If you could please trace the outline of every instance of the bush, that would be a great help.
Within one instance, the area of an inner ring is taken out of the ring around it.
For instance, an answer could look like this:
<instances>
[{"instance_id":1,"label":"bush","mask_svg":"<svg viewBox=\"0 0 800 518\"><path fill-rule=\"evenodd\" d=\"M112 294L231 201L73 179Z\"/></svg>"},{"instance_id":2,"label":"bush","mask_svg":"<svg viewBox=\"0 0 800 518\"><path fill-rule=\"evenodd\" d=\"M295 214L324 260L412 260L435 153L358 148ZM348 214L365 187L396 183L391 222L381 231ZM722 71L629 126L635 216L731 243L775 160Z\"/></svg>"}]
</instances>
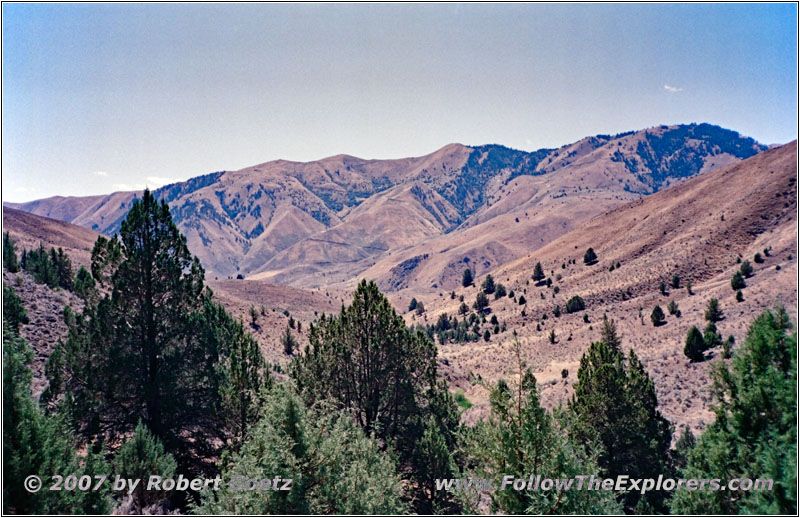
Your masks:
<instances>
[{"instance_id":1,"label":"bush","mask_svg":"<svg viewBox=\"0 0 800 518\"><path fill-rule=\"evenodd\" d=\"M506 296L507 294L506 289L504 285L500 283L498 283L495 288L494 295L494 297L496 300Z\"/></svg>"},{"instance_id":2,"label":"bush","mask_svg":"<svg viewBox=\"0 0 800 518\"><path fill-rule=\"evenodd\" d=\"M518 300L519 305L525 305L527 301L526 300L523 294L519 298L519 302Z\"/></svg>"},{"instance_id":3,"label":"bush","mask_svg":"<svg viewBox=\"0 0 800 518\"><path fill-rule=\"evenodd\" d=\"M678 275L674 274L672 278L671 285L673 289L678 289L680 286L680 279Z\"/></svg>"},{"instance_id":4,"label":"bush","mask_svg":"<svg viewBox=\"0 0 800 518\"><path fill-rule=\"evenodd\" d=\"M664 323L665 315L663 311L660 306L656 305L651 313L651 321L656 328Z\"/></svg>"},{"instance_id":5,"label":"bush","mask_svg":"<svg viewBox=\"0 0 800 518\"><path fill-rule=\"evenodd\" d=\"M581 297L576 295L569 299L566 304L566 310L569 314L577 312L585 309L585 302Z\"/></svg>"},{"instance_id":6,"label":"bush","mask_svg":"<svg viewBox=\"0 0 800 518\"><path fill-rule=\"evenodd\" d=\"M758 264L760 264L764 262L764 261L760 253L756 253L754 256L754 262Z\"/></svg>"},{"instance_id":7,"label":"bush","mask_svg":"<svg viewBox=\"0 0 800 518\"><path fill-rule=\"evenodd\" d=\"M750 262L745 260L741 265L739 270L744 277L747 278L751 277L753 274L754 270Z\"/></svg>"},{"instance_id":8,"label":"bush","mask_svg":"<svg viewBox=\"0 0 800 518\"><path fill-rule=\"evenodd\" d=\"M596 263L598 259L597 255L596 254L593 249L594 248L588 248L584 255L583 259L585 264L588 265L592 265Z\"/></svg>"},{"instance_id":9,"label":"bush","mask_svg":"<svg viewBox=\"0 0 800 518\"><path fill-rule=\"evenodd\" d=\"M462 276L462 286L464 287L468 287L472 285L473 283L473 275L470 269L465 269Z\"/></svg>"},{"instance_id":10,"label":"bush","mask_svg":"<svg viewBox=\"0 0 800 518\"><path fill-rule=\"evenodd\" d=\"M737 290L736 292L735 299L737 302L741 302L745 299L743 299L743 294L741 290Z\"/></svg>"},{"instance_id":11,"label":"bush","mask_svg":"<svg viewBox=\"0 0 800 518\"><path fill-rule=\"evenodd\" d=\"M692 326L687 335L684 350L684 355L694 362L702 360L705 348L705 344L703 336L699 329L695 326Z\"/></svg>"},{"instance_id":12,"label":"bush","mask_svg":"<svg viewBox=\"0 0 800 518\"><path fill-rule=\"evenodd\" d=\"M719 306L719 302L715 297L709 300L706 308L704 316L707 321L714 323L719 321L723 319L724 317L723 313Z\"/></svg>"},{"instance_id":13,"label":"bush","mask_svg":"<svg viewBox=\"0 0 800 518\"><path fill-rule=\"evenodd\" d=\"M740 290L746 287L746 285L742 273L737 271L733 276L731 280L731 286L734 291Z\"/></svg>"},{"instance_id":14,"label":"bush","mask_svg":"<svg viewBox=\"0 0 800 518\"><path fill-rule=\"evenodd\" d=\"M493 278L489 273L485 279L481 286L483 291L487 294L492 294L495 290L495 283Z\"/></svg>"}]
</instances>

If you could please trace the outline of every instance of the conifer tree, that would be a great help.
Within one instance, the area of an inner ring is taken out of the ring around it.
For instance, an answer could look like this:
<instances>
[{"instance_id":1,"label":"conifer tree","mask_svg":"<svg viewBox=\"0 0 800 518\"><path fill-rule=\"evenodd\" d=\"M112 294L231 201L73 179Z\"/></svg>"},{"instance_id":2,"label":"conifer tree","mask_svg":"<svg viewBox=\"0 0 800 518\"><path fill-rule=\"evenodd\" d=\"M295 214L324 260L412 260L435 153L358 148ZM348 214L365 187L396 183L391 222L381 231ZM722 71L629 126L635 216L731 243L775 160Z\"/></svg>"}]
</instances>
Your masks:
<instances>
[{"instance_id":1,"label":"conifer tree","mask_svg":"<svg viewBox=\"0 0 800 518\"><path fill-rule=\"evenodd\" d=\"M569 433L578 444L597 444L600 448L598 463L604 476L613 478L623 474L635 478L652 477L654 473L666 473L668 466L668 455L672 432L670 424L657 409L658 404L653 383L641 362L633 351L626 357L619 351L602 342L595 342L581 359L575 391L569 407L574 416ZM664 492L651 492L644 495L629 493L619 496L627 511L634 510L641 496L653 510L664 510Z\"/></svg>"},{"instance_id":2,"label":"conifer tree","mask_svg":"<svg viewBox=\"0 0 800 518\"><path fill-rule=\"evenodd\" d=\"M3 267L11 273L15 273L19 271L19 264L17 260L15 241L10 236L8 232L3 234Z\"/></svg>"},{"instance_id":3,"label":"conifer tree","mask_svg":"<svg viewBox=\"0 0 800 518\"><path fill-rule=\"evenodd\" d=\"M685 340L684 354L692 361L700 361L704 358L703 354L705 350L705 344L703 335L696 326L692 326L687 335L686 342Z\"/></svg>"},{"instance_id":4,"label":"conifer tree","mask_svg":"<svg viewBox=\"0 0 800 518\"><path fill-rule=\"evenodd\" d=\"M532 275L532 279L537 283L541 282L545 278L545 274L542 266L540 262L537 262L534 268L533 274Z\"/></svg>"},{"instance_id":5,"label":"conifer tree","mask_svg":"<svg viewBox=\"0 0 800 518\"><path fill-rule=\"evenodd\" d=\"M21 325L29 322L28 318L21 299L14 291L3 282L3 323L8 326L13 332L18 333Z\"/></svg>"},{"instance_id":6,"label":"conifer tree","mask_svg":"<svg viewBox=\"0 0 800 518\"><path fill-rule=\"evenodd\" d=\"M715 298L711 298L708 303L704 315L705 319L710 322L715 323L723 319L724 315L719 305L719 301Z\"/></svg>"},{"instance_id":7,"label":"conifer tree","mask_svg":"<svg viewBox=\"0 0 800 518\"><path fill-rule=\"evenodd\" d=\"M717 478L722 474L728 479L744 477L774 479L771 491L676 491L671 501L671 512L678 514L797 514L797 333L792 333L788 315L783 308L765 311L752 322L743 347L737 349L729 366L720 362L712 372L715 420L700 437L688 457L688 464L682 473L682 477Z\"/></svg>"},{"instance_id":8,"label":"conifer tree","mask_svg":"<svg viewBox=\"0 0 800 518\"><path fill-rule=\"evenodd\" d=\"M468 268L464 270L462 277L462 286L464 287L468 287L472 285L473 283L473 276L472 271Z\"/></svg>"}]
</instances>

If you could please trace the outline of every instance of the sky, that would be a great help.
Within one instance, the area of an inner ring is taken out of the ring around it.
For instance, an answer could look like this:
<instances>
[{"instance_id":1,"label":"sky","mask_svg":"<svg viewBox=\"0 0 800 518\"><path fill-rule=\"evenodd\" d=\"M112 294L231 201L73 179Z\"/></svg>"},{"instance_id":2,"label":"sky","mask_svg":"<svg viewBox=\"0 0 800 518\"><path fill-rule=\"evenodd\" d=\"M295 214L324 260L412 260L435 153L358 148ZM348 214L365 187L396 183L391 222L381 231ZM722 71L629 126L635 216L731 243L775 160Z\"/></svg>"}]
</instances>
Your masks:
<instances>
[{"instance_id":1,"label":"sky","mask_svg":"<svg viewBox=\"0 0 800 518\"><path fill-rule=\"evenodd\" d=\"M797 139L797 8L795 4L198 4L2 4L2 200L19 202L56 195L81 196L162 185L219 170L234 170L276 159L308 161L343 153L366 158L396 158L428 154L451 142L473 145L496 143L523 150L562 146L589 135L615 133L666 124L708 122L730 128L768 145Z\"/></svg>"}]
</instances>

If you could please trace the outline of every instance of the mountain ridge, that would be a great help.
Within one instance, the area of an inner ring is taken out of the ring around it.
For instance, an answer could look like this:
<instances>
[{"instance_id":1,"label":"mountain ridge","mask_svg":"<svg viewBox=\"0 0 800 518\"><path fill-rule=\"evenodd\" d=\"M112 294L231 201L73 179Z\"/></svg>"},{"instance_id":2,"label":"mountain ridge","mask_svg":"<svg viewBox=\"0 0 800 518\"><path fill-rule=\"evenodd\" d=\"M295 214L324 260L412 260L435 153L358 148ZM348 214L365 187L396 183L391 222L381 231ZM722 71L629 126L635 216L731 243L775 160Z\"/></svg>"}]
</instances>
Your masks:
<instances>
[{"instance_id":1,"label":"mountain ridge","mask_svg":"<svg viewBox=\"0 0 800 518\"><path fill-rule=\"evenodd\" d=\"M597 135L557 148L526 152L496 144L473 146L451 143L425 156L399 159L364 159L342 154L311 162L271 161L238 170L211 173L156 189L153 193L170 204L175 221L208 271L220 277L242 275L306 287L345 282L388 260L393 250L401 252L431 240L453 241L446 236L471 236L470 229L492 223L518 221L534 208L551 213L551 221L545 225L540 216L528 225L551 237L619 202L646 195L686 178L763 151L767 148L732 131L707 124L657 127L614 135ZM80 198L52 198L19 204L4 205L84 226L108 235L115 233L139 191ZM520 248L503 236L486 261L490 265L516 258ZM575 206L575 195L598 201L593 209ZM394 262L393 267L419 253ZM427 280L429 287L442 281ZM515 232L531 230L524 225Z\"/></svg>"}]
</instances>

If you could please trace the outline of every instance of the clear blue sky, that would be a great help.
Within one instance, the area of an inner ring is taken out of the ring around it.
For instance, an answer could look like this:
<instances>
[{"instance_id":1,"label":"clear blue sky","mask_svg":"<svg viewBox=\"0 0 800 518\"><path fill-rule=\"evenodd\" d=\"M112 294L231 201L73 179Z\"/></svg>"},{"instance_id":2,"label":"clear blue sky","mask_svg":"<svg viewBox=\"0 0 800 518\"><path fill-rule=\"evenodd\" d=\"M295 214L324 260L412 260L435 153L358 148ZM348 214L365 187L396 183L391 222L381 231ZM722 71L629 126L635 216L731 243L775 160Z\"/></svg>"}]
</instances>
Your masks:
<instances>
[{"instance_id":1,"label":"clear blue sky","mask_svg":"<svg viewBox=\"0 0 800 518\"><path fill-rule=\"evenodd\" d=\"M342 153L373 159L425 155L452 141L467 144L497 143L524 150L560 146L592 134L611 133L671 123L710 122L734 129L765 143L783 143L797 138L797 12L795 4L622 5L486 4L301 5L215 4L7 4L3 4L2 184L4 201L22 201L54 195L89 195L183 179L217 170L232 170L279 158L306 161Z\"/></svg>"}]
</instances>

